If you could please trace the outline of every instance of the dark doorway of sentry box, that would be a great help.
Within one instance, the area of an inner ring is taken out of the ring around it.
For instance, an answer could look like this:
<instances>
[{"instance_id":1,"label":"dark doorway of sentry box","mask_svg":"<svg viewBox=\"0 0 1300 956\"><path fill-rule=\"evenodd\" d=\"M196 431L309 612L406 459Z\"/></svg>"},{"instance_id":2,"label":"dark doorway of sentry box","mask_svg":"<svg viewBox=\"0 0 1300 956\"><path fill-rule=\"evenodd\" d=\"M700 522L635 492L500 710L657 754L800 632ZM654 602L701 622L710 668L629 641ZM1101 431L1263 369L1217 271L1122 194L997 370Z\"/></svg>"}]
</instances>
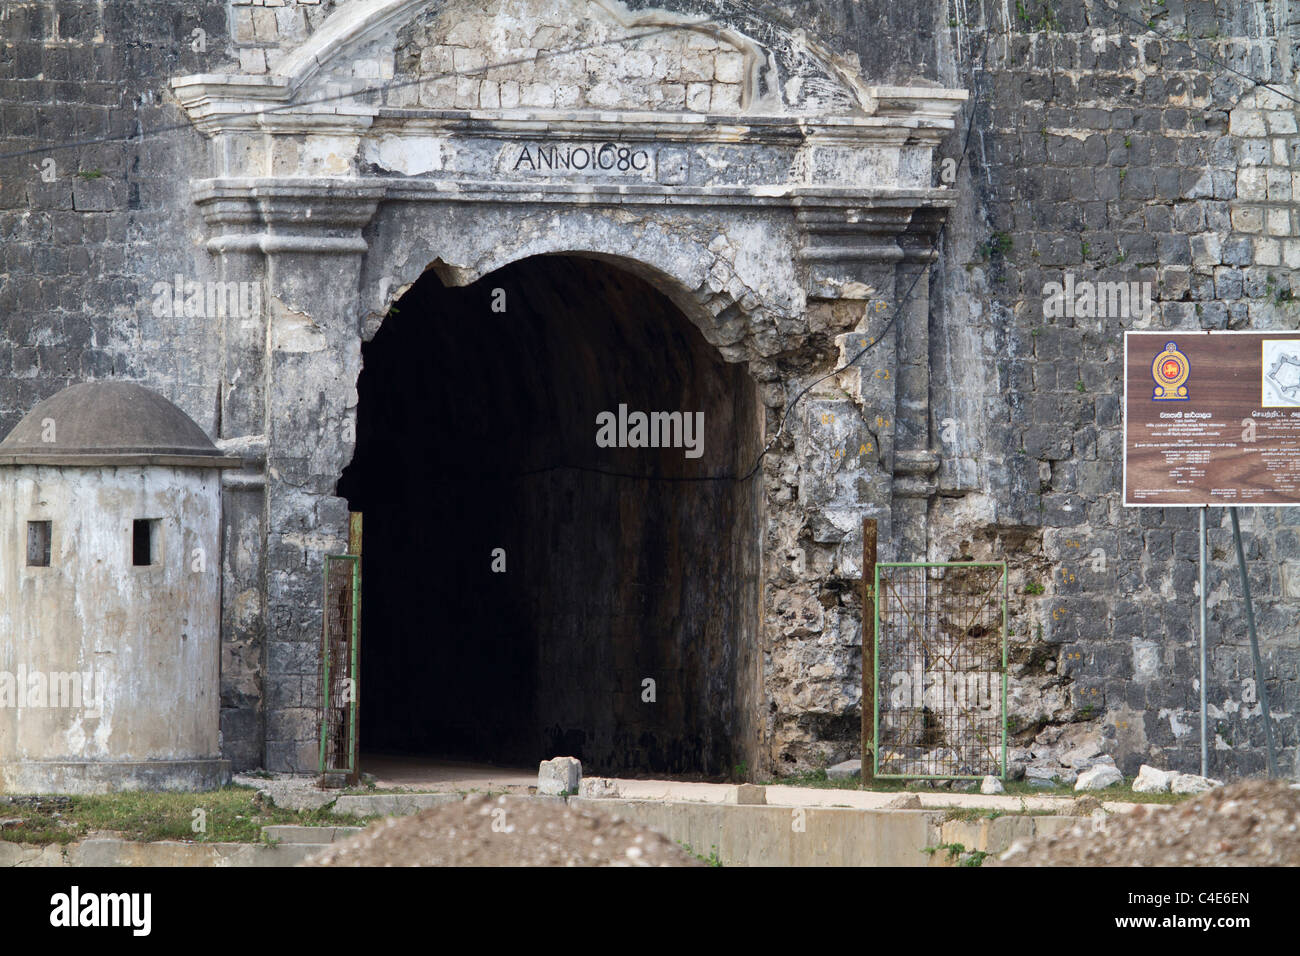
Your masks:
<instances>
[{"instance_id":1,"label":"dark doorway of sentry box","mask_svg":"<svg viewBox=\"0 0 1300 956\"><path fill-rule=\"evenodd\" d=\"M430 270L402 297L363 350L355 456L339 482L339 493L365 515L360 723L363 753L416 755L524 766L557 755L577 755L589 773L717 775L733 770L738 735L750 728L757 697L761 476L744 479L762 447L757 387L743 366L728 364L663 292L622 266L583 256L540 256L513 263L466 287L446 287ZM658 419L682 447L599 447L597 417L622 405L631 426L633 412L704 412L702 450L684 446L696 436Z\"/></svg>"}]
</instances>

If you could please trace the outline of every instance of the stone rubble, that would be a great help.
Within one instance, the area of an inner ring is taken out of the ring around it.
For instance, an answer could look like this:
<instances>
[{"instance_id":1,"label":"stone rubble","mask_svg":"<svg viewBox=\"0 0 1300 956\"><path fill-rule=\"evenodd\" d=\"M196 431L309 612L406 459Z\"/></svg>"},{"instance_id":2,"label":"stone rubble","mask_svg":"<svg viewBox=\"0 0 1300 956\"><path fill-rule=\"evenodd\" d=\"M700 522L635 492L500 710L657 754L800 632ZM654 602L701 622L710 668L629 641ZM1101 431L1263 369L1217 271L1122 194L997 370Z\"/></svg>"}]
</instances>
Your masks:
<instances>
[{"instance_id":1,"label":"stone rubble","mask_svg":"<svg viewBox=\"0 0 1300 956\"><path fill-rule=\"evenodd\" d=\"M579 795L585 798L616 798L620 796L620 790L615 779L600 777L582 777L579 784Z\"/></svg>"},{"instance_id":2,"label":"stone rubble","mask_svg":"<svg viewBox=\"0 0 1300 956\"><path fill-rule=\"evenodd\" d=\"M1170 785L1170 791L1175 794L1200 794L1215 788L1223 786L1223 781L1194 774L1178 773L1173 776Z\"/></svg>"},{"instance_id":3,"label":"stone rubble","mask_svg":"<svg viewBox=\"0 0 1300 956\"><path fill-rule=\"evenodd\" d=\"M861 776L862 761L858 758L844 761L827 768L826 773L828 780L840 780L855 779Z\"/></svg>"},{"instance_id":4,"label":"stone rubble","mask_svg":"<svg viewBox=\"0 0 1300 956\"><path fill-rule=\"evenodd\" d=\"M1119 783L1123 783L1123 776L1114 766L1107 764L1099 764L1080 774L1075 785L1075 791L1090 791L1101 790Z\"/></svg>"},{"instance_id":5,"label":"stone rubble","mask_svg":"<svg viewBox=\"0 0 1300 956\"><path fill-rule=\"evenodd\" d=\"M890 801L885 805L886 809L903 809L907 810L918 809L922 809L923 805L918 795L914 794L901 794Z\"/></svg>"},{"instance_id":6,"label":"stone rubble","mask_svg":"<svg viewBox=\"0 0 1300 956\"><path fill-rule=\"evenodd\" d=\"M1293 866L1300 865L1300 792L1274 781L1248 780L1229 786L1219 787L1176 806L1142 805L1129 812L1083 819L1071 829L1033 840L1018 840L990 866Z\"/></svg>"},{"instance_id":7,"label":"stone rubble","mask_svg":"<svg viewBox=\"0 0 1300 956\"><path fill-rule=\"evenodd\" d=\"M1176 774L1160 770L1144 763L1140 768L1139 773L1132 786L1133 791L1139 793L1157 793L1168 792L1173 778Z\"/></svg>"},{"instance_id":8,"label":"stone rubble","mask_svg":"<svg viewBox=\"0 0 1300 956\"><path fill-rule=\"evenodd\" d=\"M579 794L582 777L580 760L566 756L540 762L538 778L538 794L545 796L561 796Z\"/></svg>"},{"instance_id":9,"label":"stone rubble","mask_svg":"<svg viewBox=\"0 0 1300 956\"><path fill-rule=\"evenodd\" d=\"M694 866L701 864L671 840L655 831L612 814L570 807L566 801L517 797L477 795L453 804L433 807L410 816L390 817L374 824L361 833L330 846L305 862L304 866Z\"/></svg>"}]
</instances>

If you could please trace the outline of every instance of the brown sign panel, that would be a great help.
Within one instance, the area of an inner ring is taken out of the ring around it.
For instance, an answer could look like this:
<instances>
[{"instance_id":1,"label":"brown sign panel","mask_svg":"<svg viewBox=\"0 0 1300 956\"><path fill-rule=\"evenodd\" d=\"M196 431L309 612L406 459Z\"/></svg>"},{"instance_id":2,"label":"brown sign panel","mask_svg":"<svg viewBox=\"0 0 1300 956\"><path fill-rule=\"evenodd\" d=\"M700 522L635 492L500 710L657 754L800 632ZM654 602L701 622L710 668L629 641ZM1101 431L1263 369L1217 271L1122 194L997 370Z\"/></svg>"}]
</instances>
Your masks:
<instances>
[{"instance_id":1,"label":"brown sign panel","mask_svg":"<svg viewBox=\"0 0 1300 956\"><path fill-rule=\"evenodd\" d=\"M1129 506L1300 505L1300 331L1238 332L1146 331L1126 333L1124 505Z\"/></svg>"}]
</instances>

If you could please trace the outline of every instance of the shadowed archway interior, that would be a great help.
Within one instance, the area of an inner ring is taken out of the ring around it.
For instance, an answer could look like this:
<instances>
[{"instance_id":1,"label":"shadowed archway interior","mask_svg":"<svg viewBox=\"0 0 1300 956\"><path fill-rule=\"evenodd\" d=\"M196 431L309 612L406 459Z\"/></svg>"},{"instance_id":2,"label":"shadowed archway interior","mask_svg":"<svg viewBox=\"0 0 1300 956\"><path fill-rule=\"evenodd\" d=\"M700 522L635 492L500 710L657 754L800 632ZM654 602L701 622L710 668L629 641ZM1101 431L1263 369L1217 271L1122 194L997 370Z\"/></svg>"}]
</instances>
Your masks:
<instances>
[{"instance_id":1,"label":"shadowed archway interior","mask_svg":"<svg viewBox=\"0 0 1300 956\"><path fill-rule=\"evenodd\" d=\"M540 256L513 263L464 288L446 288L430 270L401 298L362 353L356 454L339 482L339 493L365 515L361 717L363 750L524 764L562 754L578 756L590 772L718 775L729 771L757 726L761 475L745 480L681 480L744 474L761 451L761 412L754 383L743 367L726 363L670 300L645 280L607 262L572 256ZM597 415L630 411L704 412L703 454L687 458L685 447L598 447Z\"/></svg>"}]
</instances>

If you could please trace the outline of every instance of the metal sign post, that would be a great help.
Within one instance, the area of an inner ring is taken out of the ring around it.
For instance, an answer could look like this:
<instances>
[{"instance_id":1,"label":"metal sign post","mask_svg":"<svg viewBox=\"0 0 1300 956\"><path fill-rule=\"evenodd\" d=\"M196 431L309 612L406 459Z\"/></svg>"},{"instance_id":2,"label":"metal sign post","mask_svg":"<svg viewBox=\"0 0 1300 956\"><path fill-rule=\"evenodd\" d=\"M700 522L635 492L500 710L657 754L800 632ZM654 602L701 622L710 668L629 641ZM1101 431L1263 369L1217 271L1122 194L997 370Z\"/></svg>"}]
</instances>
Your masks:
<instances>
[{"instance_id":1,"label":"metal sign post","mask_svg":"<svg viewBox=\"0 0 1300 956\"><path fill-rule=\"evenodd\" d=\"M863 523L862 618L862 684L861 725L862 758L860 780L864 785L874 780L875 760L876 715L875 710L876 651L875 622L876 618L874 585L876 573L878 528L876 519L864 518Z\"/></svg>"},{"instance_id":2,"label":"metal sign post","mask_svg":"<svg viewBox=\"0 0 1300 956\"><path fill-rule=\"evenodd\" d=\"M1240 531L1237 508L1229 508L1245 603L1248 630L1258 698L1260 702L1263 715L1269 778L1278 777L1269 704L1258 646L1252 600Z\"/></svg>"},{"instance_id":3,"label":"metal sign post","mask_svg":"<svg viewBox=\"0 0 1300 956\"><path fill-rule=\"evenodd\" d=\"M1201 776L1208 776L1207 683L1207 577L1206 573L1207 553L1207 508L1201 508L1199 526L1200 535L1199 548L1199 664L1200 671L1199 688L1200 722Z\"/></svg>"}]
</instances>

